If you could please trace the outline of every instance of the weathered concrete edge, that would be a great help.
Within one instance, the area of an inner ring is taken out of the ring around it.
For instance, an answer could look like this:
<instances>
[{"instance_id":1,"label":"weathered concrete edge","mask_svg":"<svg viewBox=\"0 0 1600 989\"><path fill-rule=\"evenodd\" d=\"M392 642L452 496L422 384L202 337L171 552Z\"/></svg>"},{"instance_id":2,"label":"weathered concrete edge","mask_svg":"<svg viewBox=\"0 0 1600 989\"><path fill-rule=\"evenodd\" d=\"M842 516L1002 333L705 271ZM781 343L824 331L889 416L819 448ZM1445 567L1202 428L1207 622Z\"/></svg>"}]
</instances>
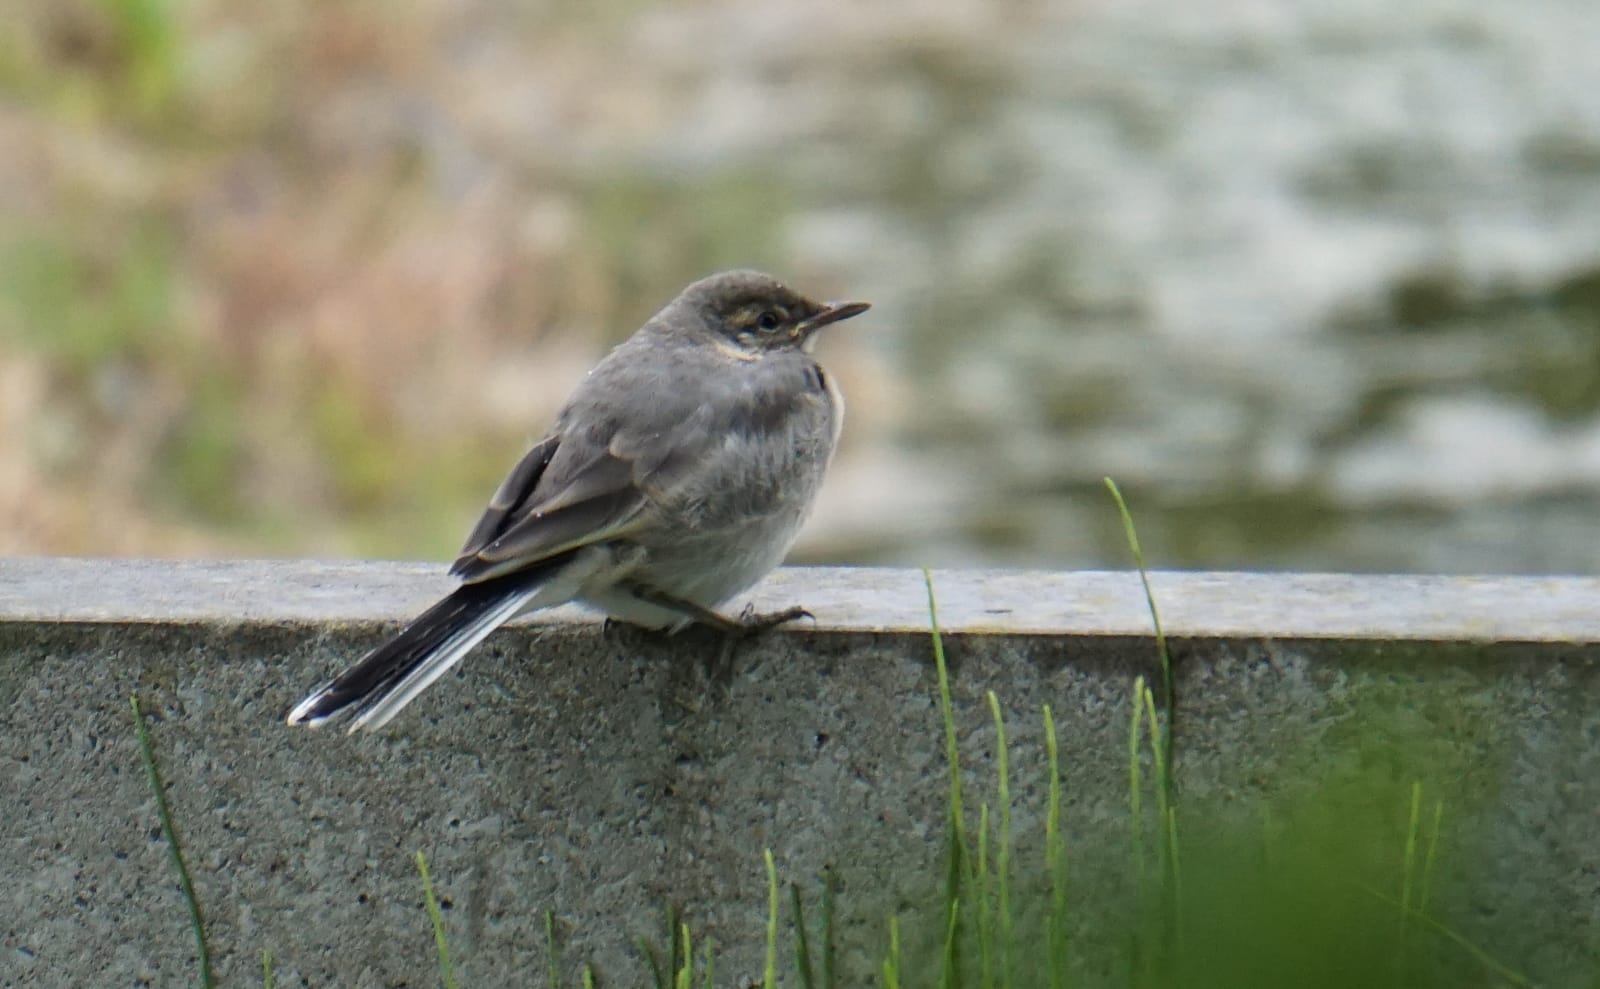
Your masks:
<instances>
[{"instance_id":1,"label":"weathered concrete edge","mask_svg":"<svg viewBox=\"0 0 1600 989\"><path fill-rule=\"evenodd\" d=\"M1156 572L1149 576L1166 632L1177 638L1392 640L1459 642L1588 643L1600 641L1600 578L1276 573ZM0 558L0 622L341 624L404 621L454 585L440 564L429 563L228 560L198 561L61 558ZM1105 636L1148 636L1153 626L1136 572L933 571L940 626L951 633ZM816 630L877 632L924 631L928 628L927 591L921 571L884 568L785 568L772 575L749 595L761 611L800 603L814 612ZM599 619L580 608L562 608L526 621L589 624Z\"/></svg>"}]
</instances>

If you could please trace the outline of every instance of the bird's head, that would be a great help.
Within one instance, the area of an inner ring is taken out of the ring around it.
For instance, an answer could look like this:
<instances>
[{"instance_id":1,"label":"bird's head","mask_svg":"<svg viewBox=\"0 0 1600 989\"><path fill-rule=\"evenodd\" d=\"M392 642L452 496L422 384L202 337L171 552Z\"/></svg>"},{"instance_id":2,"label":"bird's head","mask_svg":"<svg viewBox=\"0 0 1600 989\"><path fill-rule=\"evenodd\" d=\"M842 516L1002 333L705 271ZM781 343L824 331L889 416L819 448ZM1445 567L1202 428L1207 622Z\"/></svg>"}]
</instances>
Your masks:
<instances>
[{"instance_id":1,"label":"bird's head","mask_svg":"<svg viewBox=\"0 0 1600 989\"><path fill-rule=\"evenodd\" d=\"M670 307L679 318L711 332L721 343L730 344L750 360L774 351L810 349L817 329L865 312L870 304L859 302L818 303L794 291L771 276L753 271L735 270L708 276L688 286Z\"/></svg>"}]
</instances>

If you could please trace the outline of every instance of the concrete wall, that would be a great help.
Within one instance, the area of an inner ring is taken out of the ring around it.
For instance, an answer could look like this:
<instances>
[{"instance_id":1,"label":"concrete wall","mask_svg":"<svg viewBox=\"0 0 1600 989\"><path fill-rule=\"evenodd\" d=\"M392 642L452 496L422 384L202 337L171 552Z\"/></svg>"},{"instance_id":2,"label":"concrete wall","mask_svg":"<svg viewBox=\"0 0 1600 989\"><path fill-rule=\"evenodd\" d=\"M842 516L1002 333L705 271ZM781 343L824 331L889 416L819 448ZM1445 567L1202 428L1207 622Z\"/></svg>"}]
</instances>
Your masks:
<instances>
[{"instance_id":1,"label":"concrete wall","mask_svg":"<svg viewBox=\"0 0 1600 989\"><path fill-rule=\"evenodd\" d=\"M715 934L726 985L759 977L766 894L762 850L814 895L818 870L831 865L841 886L841 965L857 973L876 971L886 918L926 895L943 848L947 784L922 574L895 570L785 570L757 590L758 608L804 603L817 618L748 644L720 671L713 637L611 634L573 610L505 628L378 735L287 729L281 719L293 700L450 586L433 565L0 560L0 712L4 712L1 869L10 893L0 927L0 985L195 985L193 944L137 750L127 699L139 694L226 985L259 985L260 949L273 951L280 985L360 987L437 985L436 964L412 858L429 853L463 986L543 985L545 909L555 909L567 959L592 959L611 985L646 985L634 940L657 931L663 901L683 904L697 932ZM1308 575L1158 574L1152 578L1178 663L1180 782L1186 807L1257 814L1262 802L1325 786L1323 764L1449 793L1456 922L1483 949L1545 984L1590 984L1600 923L1600 607L1600 580L1368 578ZM971 803L994 799L994 733L983 694L995 690L1008 716L1018 843L1037 839L1045 790L1039 707L1055 709L1079 903L1108 895L1123 870L1097 854L1127 835L1129 682L1153 669L1148 617L1136 574L936 572Z\"/></svg>"}]
</instances>

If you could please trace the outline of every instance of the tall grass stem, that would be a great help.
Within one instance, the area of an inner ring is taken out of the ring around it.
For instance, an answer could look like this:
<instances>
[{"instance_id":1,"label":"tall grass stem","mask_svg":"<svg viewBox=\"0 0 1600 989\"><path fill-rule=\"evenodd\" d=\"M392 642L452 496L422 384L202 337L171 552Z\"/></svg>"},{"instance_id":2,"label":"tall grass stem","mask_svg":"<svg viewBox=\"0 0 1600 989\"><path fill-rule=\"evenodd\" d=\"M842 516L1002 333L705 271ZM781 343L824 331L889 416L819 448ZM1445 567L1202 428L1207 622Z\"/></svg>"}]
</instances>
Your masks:
<instances>
[{"instance_id":1,"label":"tall grass stem","mask_svg":"<svg viewBox=\"0 0 1600 989\"><path fill-rule=\"evenodd\" d=\"M964 813L958 746L946 660L938 619L934 587L930 570L924 568L931 636L935 659L941 710L945 739L946 756L950 780L950 812L954 844L959 849L965 849Z\"/></svg>"},{"instance_id":2,"label":"tall grass stem","mask_svg":"<svg viewBox=\"0 0 1600 989\"><path fill-rule=\"evenodd\" d=\"M1057 736L1051 706L1044 705L1042 711L1049 777L1046 825L1046 864L1049 877L1050 907L1047 913L1047 970L1050 989L1061 989L1065 972L1066 877L1064 873L1066 862L1060 829L1061 793Z\"/></svg>"},{"instance_id":3,"label":"tall grass stem","mask_svg":"<svg viewBox=\"0 0 1600 989\"><path fill-rule=\"evenodd\" d=\"M192 932L196 942L203 989L213 989L215 981L202 912L182 851L148 735L137 696L131 696L130 702L136 735L149 786L156 800L158 817L188 910Z\"/></svg>"},{"instance_id":4,"label":"tall grass stem","mask_svg":"<svg viewBox=\"0 0 1600 989\"><path fill-rule=\"evenodd\" d=\"M442 920L442 915L434 891L425 855L420 849L416 854L416 863L422 881L426 907L433 929L442 984L447 989L457 989L449 956L447 939Z\"/></svg>"},{"instance_id":5,"label":"tall grass stem","mask_svg":"<svg viewBox=\"0 0 1600 989\"><path fill-rule=\"evenodd\" d=\"M1123 524L1125 537L1136 564L1153 625L1159 662L1162 676L1163 706L1167 714L1167 730L1164 736L1164 758L1170 772L1175 772L1175 756L1173 744L1177 721L1176 700L1170 653L1132 515L1115 480L1105 476L1104 482L1116 504ZM1170 789L1171 776L1158 784Z\"/></svg>"},{"instance_id":6,"label":"tall grass stem","mask_svg":"<svg viewBox=\"0 0 1600 989\"><path fill-rule=\"evenodd\" d=\"M545 910L545 929L547 945L548 965L548 981L549 989L560 989L559 962L555 933L554 910Z\"/></svg>"},{"instance_id":7,"label":"tall grass stem","mask_svg":"<svg viewBox=\"0 0 1600 989\"><path fill-rule=\"evenodd\" d=\"M766 931L766 948L763 981L763 989L777 989L776 963L779 898L778 883L774 859L770 849L764 849L764 857L768 882L768 915Z\"/></svg>"},{"instance_id":8,"label":"tall grass stem","mask_svg":"<svg viewBox=\"0 0 1600 989\"><path fill-rule=\"evenodd\" d=\"M1011 802L1009 784L1009 755L1003 715L995 691L989 690L987 696L995 727L1000 817L998 833L998 855L996 863L1000 956L999 965L1001 986L1010 989L1014 982L1012 955L1014 936L1010 897L1011 851Z\"/></svg>"}]
</instances>

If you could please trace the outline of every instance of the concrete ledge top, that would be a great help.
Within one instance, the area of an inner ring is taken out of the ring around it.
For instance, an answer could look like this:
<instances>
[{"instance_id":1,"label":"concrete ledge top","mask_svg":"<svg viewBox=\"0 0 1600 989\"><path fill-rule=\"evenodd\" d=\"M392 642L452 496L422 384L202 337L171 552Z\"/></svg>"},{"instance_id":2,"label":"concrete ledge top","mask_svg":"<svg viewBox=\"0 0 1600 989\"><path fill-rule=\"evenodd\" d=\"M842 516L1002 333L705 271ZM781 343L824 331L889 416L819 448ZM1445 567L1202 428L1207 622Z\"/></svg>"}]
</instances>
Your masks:
<instances>
[{"instance_id":1,"label":"concrete ledge top","mask_svg":"<svg viewBox=\"0 0 1600 989\"><path fill-rule=\"evenodd\" d=\"M1157 572L1150 579L1168 635L1187 638L1390 639L1429 641L1600 642L1600 579L1579 577L1358 576L1333 574ZM184 561L60 558L0 558L0 622L179 623L334 623L403 621L454 586L443 565L430 563L291 561ZM1041 572L958 570L933 572L941 626L949 632L1147 637L1153 629L1136 572ZM814 613L819 630L869 632L927 630L928 616L923 574L918 570L878 568L786 568L772 575L749 596L761 610L801 603ZM568 606L528 620L543 622L596 622L596 615Z\"/></svg>"}]
</instances>

